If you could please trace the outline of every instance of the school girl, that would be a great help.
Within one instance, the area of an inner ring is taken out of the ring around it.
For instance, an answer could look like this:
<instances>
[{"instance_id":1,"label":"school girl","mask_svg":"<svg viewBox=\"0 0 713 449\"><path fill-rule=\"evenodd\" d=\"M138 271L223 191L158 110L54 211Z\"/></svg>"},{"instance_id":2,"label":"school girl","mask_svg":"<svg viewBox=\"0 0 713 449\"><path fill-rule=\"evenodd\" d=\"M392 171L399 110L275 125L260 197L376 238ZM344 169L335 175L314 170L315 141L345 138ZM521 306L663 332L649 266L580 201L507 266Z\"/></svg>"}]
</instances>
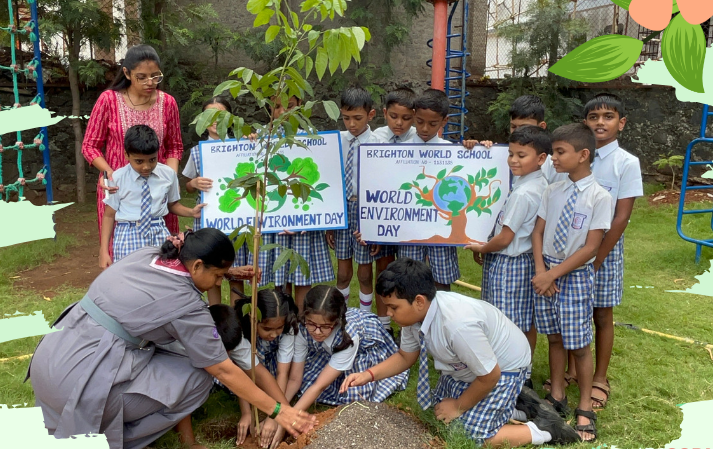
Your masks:
<instances>
[{"instance_id":1,"label":"school girl","mask_svg":"<svg viewBox=\"0 0 713 449\"><path fill-rule=\"evenodd\" d=\"M201 168L200 145L197 145L190 150L190 156L182 173L185 176L190 179L186 184L186 190L190 193L198 191L203 192L207 192L211 190L213 186L213 179L200 176ZM203 104L203 111L210 109L215 109L223 111L231 111L232 109L228 101L223 97L215 96ZM233 267L248 265L248 251L247 244L244 244L241 248L237 249ZM238 299L237 293L232 290L234 289L240 292L244 291L244 282L240 280L235 280L231 279L229 282L231 291L230 295L231 305ZM214 286L207 293L209 305L221 304L221 286ZM220 140L217 130L217 123L213 123L206 131L208 140ZM262 282L267 283L271 281L270 278L272 271L263 269L263 273ZM200 218L195 218L193 229L197 230L201 228L201 222ZM198 196L197 203L200 203L200 196Z\"/></svg>"},{"instance_id":2,"label":"school girl","mask_svg":"<svg viewBox=\"0 0 713 449\"><path fill-rule=\"evenodd\" d=\"M380 402L397 390L404 390L408 381L408 370L391 377L350 390L345 394L339 395L340 385L346 375L368 369L376 361L382 361L398 352L398 348L375 314L346 307L344 296L333 286L320 285L313 288L307 293L298 333L295 339L295 350L287 390L291 391L298 385L301 397L294 407L304 411L315 401L331 405L338 405L360 400Z\"/></svg>"}]
</instances>

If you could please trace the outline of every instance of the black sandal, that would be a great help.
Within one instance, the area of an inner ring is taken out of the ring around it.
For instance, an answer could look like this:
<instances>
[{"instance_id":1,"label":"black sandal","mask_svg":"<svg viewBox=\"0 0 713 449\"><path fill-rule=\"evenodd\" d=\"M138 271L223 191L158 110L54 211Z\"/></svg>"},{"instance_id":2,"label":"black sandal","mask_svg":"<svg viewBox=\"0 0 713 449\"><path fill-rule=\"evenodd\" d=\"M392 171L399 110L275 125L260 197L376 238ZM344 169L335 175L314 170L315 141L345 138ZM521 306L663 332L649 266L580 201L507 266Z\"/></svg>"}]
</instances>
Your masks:
<instances>
[{"instance_id":1,"label":"black sandal","mask_svg":"<svg viewBox=\"0 0 713 449\"><path fill-rule=\"evenodd\" d=\"M567 419L571 414L571 410L568 406L568 403L566 395L563 399L559 401L555 399L549 392L545 397L545 400L549 401L560 415L563 419Z\"/></svg>"},{"instance_id":2,"label":"black sandal","mask_svg":"<svg viewBox=\"0 0 713 449\"><path fill-rule=\"evenodd\" d=\"M583 425L576 424L574 427L575 430L579 432L585 432L594 435L594 438L587 440L582 439L583 442L594 442L597 438L597 431L596 424L597 416L595 412L591 411L587 411L576 408L575 411L575 423L576 423L577 417L582 416L588 418L591 422L589 424Z\"/></svg>"}]
</instances>

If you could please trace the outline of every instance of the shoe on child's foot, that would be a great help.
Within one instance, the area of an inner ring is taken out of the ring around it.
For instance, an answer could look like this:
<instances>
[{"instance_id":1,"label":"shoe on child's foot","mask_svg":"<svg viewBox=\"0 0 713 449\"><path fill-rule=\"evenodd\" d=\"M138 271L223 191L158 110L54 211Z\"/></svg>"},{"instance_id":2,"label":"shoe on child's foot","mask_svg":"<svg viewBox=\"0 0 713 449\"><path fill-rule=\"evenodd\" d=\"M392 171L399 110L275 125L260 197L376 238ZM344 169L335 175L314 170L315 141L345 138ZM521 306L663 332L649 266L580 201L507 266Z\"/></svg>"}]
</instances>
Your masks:
<instances>
[{"instance_id":1,"label":"shoe on child's foot","mask_svg":"<svg viewBox=\"0 0 713 449\"><path fill-rule=\"evenodd\" d=\"M515 408L525 413L528 420L532 420L538 416L544 416L550 418L560 418L559 414L553 406L541 398L539 396L535 391L530 388L523 386L522 390L517 399Z\"/></svg>"},{"instance_id":2,"label":"shoe on child's foot","mask_svg":"<svg viewBox=\"0 0 713 449\"><path fill-rule=\"evenodd\" d=\"M542 415L535 418L533 422L538 429L544 431L549 432L552 437L549 443L564 445L582 441L579 434L559 416L546 415Z\"/></svg>"},{"instance_id":3,"label":"shoe on child's foot","mask_svg":"<svg viewBox=\"0 0 713 449\"><path fill-rule=\"evenodd\" d=\"M567 395L561 400L557 400L550 394L545 395L545 400L549 402L559 414L562 418L566 419L570 416L572 412L568 406Z\"/></svg>"},{"instance_id":4,"label":"shoe on child's foot","mask_svg":"<svg viewBox=\"0 0 713 449\"><path fill-rule=\"evenodd\" d=\"M529 378L525 380L524 386L530 388L530 389L534 389L534 386L531 378Z\"/></svg>"}]
</instances>

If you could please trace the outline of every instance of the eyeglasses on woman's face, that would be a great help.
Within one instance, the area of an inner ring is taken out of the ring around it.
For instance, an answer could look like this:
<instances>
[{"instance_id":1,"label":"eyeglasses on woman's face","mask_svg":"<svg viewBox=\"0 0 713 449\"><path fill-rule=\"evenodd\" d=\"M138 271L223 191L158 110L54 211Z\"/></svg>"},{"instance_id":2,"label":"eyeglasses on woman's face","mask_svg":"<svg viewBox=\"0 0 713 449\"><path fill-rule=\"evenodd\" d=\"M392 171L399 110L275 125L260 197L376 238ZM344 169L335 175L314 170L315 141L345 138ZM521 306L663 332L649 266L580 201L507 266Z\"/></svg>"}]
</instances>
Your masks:
<instances>
[{"instance_id":1,"label":"eyeglasses on woman's face","mask_svg":"<svg viewBox=\"0 0 713 449\"><path fill-rule=\"evenodd\" d=\"M148 83L158 84L162 82L164 78L164 76L160 71L158 75L151 77L149 77L143 74L139 74L135 75L135 78L140 84L145 85L150 84Z\"/></svg>"}]
</instances>

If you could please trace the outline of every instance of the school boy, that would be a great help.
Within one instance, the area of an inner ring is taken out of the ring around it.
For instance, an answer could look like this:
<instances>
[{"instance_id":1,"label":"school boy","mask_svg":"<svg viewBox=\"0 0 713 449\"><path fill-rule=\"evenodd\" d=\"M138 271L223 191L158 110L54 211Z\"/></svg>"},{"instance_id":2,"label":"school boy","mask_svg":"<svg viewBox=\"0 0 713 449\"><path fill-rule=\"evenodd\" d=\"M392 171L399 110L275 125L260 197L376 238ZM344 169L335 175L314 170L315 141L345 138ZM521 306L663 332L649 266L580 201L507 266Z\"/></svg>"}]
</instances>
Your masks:
<instances>
[{"instance_id":1,"label":"school boy","mask_svg":"<svg viewBox=\"0 0 713 449\"><path fill-rule=\"evenodd\" d=\"M352 258L358 264L357 275L360 289L359 296L361 310L371 312L373 297L373 262L379 255L380 245L363 246L358 243L356 236L358 220L358 203L357 180L358 158L360 145L366 143L379 143L370 130L369 123L375 116L371 95L360 86L350 86L342 93L340 111L346 130L341 133L342 143L342 153L348 212L348 229L326 231L327 244L333 249L338 260L337 279L337 288L344 296L347 301L350 293L350 283L353 275Z\"/></svg>"},{"instance_id":2,"label":"school boy","mask_svg":"<svg viewBox=\"0 0 713 449\"><path fill-rule=\"evenodd\" d=\"M550 442L565 444L579 440L576 433L550 408L543 405L537 409L535 420L524 425L507 424L515 411L516 402L522 389L530 356L528 341L516 325L494 306L456 293L437 291L430 269L423 262L401 257L391 264L377 279L376 290L383 298L394 321L402 327L400 350L385 361L365 371L348 376L342 384L341 391L389 377L408 369L419 360L420 365L417 386L417 398L420 406L426 410L432 403L429 384L427 355L432 354L436 368L441 372L434 396L436 418L448 422L460 418L468 434L480 444L517 446Z\"/></svg>"},{"instance_id":3,"label":"school boy","mask_svg":"<svg viewBox=\"0 0 713 449\"><path fill-rule=\"evenodd\" d=\"M416 130L413 126L415 110L414 109L414 102L416 98L415 92L411 89L406 87L402 87L388 93L385 98L383 112L387 125L379 128L373 131L373 135L382 143L392 143L396 144L410 141L416 134Z\"/></svg>"},{"instance_id":4,"label":"school boy","mask_svg":"<svg viewBox=\"0 0 713 449\"><path fill-rule=\"evenodd\" d=\"M612 94L599 94L585 105L584 110L585 124L594 132L596 140L596 154L591 167L594 177L601 186L610 193L614 204L614 211L610 229L606 233L593 263L595 273L594 296L594 312L596 361L592 389L592 405L594 409L601 409L606 406L610 393L610 387L607 372L612 352L614 339L613 308L621 303L623 292L623 277L624 265L623 256L624 232L629 222L636 197L643 196L643 186L639 160L619 146L618 135L626 126L626 116L624 104L618 97ZM576 376L571 362L569 375Z\"/></svg>"},{"instance_id":5,"label":"school boy","mask_svg":"<svg viewBox=\"0 0 713 449\"><path fill-rule=\"evenodd\" d=\"M198 204L193 209L179 204L180 194L178 179L175 171L166 165L158 162L159 141L155 131L147 125L134 125L127 130L124 141L125 151L129 164L115 171L112 179L119 188L117 192L105 197L104 202L106 206L102 227L99 262L100 267L105 268L131 253L145 246L161 246L170 234L163 218L169 211L179 216L199 218L201 210L206 204ZM113 260L109 253L109 243L113 233Z\"/></svg>"},{"instance_id":6,"label":"school boy","mask_svg":"<svg viewBox=\"0 0 713 449\"><path fill-rule=\"evenodd\" d=\"M544 129L538 126L524 125L513 131L509 138L508 163L511 172L519 178L514 182L511 193L497 218L493 237L485 244L472 244L465 247L476 253L492 256L488 270L483 270L483 279L487 278L481 298L497 307L526 334L533 357L537 336L534 324L534 292L531 281L535 274L531 239L543 193L548 185L540 169L547 156L552 150L550 137ZM530 379L532 365L530 363L526 378Z\"/></svg>"},{"instance_id":7,"label":"school boy","mask_svg":"<svg viewBox=\"0 0 713 449\"><path fill-rule=\"evenodd\" d=\"M558 173L568 173L568 179L549 185L543 196L533 234L532 241L536 274L532 281L535 292L535 319L538 333L546 334L549 342L549 352L551 391L546 397L562 415L570 414L565 389L564 371L567 357L565 349L574 355L580 393L579 405L575 411L577 423L575 427L584 441L593 441L597 437L596 416L592 410L591 393L593 371L591 350L594 276L593 262L601 244L604 234L610 227L613 209L611 196L596 181L589 167L595 156L592 150L596 144L594 134L583 122L559 127L552 135L553 147L552 162Z\"/></svg>"},{"instance_id":8,"label":"school boy","mask_svg":"<svg viewBox=\"0 0 713 449\"><path fill-rule=\"evenodd\" d=\"M427 89L414 101L416 130L416 135L407 143L432 144L450 144L451 142L440 137L438 133L447 124L450 105L447 95L442 91L434 89ZM398 249L398 258L406 257L416 260L424 261L428 258L438 290L450 291L450 285L460 277L457 250L456 246L434 246L400 245ZM475 140L466 140L461 143L466 149L472 149L479 142Z\"/></svg>"}]
</instances>

